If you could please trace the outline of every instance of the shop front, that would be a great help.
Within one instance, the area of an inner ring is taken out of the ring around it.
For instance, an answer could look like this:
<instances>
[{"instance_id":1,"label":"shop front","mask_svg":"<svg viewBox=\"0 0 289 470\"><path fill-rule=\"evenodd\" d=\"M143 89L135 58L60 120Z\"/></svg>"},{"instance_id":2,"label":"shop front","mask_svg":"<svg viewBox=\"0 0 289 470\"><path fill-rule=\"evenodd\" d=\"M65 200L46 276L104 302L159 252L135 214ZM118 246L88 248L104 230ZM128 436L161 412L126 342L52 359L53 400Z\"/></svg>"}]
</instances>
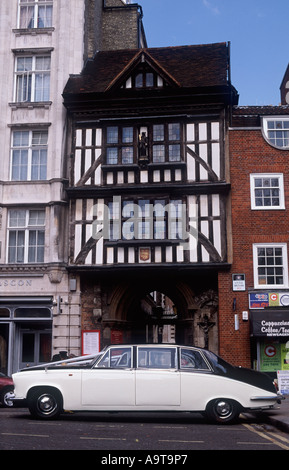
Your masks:
<instances>
[{"instance_id":1,"label":"shop front","mask_svg":"<svg viewBox=\"0 0 289 470\"><path fill-rule=\"evenodd\" d=\"M52 337L52 297L46 297L1 297L0 302L0 371L5 374L10 375L15 371L19 369L45 362L51 361Z\"/></svg>"},{"instance_id":2,"label":"shop front","mask_svg":"<svg viewBox=\"0 0 289 470\"><path fill-rule=\"evenodd\" d=\"M255 358L257 369L263 372L270 373L276 377L278 371L289 371L289 308L286 304L289 298L288 293L269 293L250 294L250 305L251 337L253 342L253 346L256 352Z\"/></svg>"}]
</instances>

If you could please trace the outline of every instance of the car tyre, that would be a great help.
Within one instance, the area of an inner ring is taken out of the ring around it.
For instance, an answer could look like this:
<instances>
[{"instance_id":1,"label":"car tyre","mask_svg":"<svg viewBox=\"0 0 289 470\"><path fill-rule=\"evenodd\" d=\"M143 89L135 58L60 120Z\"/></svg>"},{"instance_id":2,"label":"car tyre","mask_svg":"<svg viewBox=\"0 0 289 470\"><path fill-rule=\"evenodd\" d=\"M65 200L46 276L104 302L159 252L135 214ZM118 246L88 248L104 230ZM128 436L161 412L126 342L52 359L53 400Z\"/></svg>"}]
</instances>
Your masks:
<instances>
[{"instance_id":1,"label":"car tyre","mask_svg":"<svg viewBox=\"0 0 289 470\"><path fill-rule=\"evenodd\" d=\"M6 387L0 394L0 403L1 403L3 407L13 407L13 401L11 400L11 396L14 396L13 390L14 392L14 387L12 386L10 387Z\"/></svg>"},{"instance_id":2,"label":"car tyre","mask_svg":"<svg viewBox=\"0 0 289 470\"><path fill-rule=\"evenodd\" d=\"M53 419L57 418L63 411L62 401L62 397L59 391L55 389L36 389L30 394L28 404L29 410L32 416L36 418L47 419L45 420Z\"/></svg>"},{"instance_id":3,"label":"car tyre","mask_svg":"<svg viewBox=\"0 0 289 470\"><path fill-rule=\"evenodd\" d=\"M225 424L234 423L238 419L240 412L241 408L239 404L233 400L228 399L224 398L220 398L213 400L207 405L206 412L209 419L217 423L221 423Z\"/></svg>"}]
</instances>

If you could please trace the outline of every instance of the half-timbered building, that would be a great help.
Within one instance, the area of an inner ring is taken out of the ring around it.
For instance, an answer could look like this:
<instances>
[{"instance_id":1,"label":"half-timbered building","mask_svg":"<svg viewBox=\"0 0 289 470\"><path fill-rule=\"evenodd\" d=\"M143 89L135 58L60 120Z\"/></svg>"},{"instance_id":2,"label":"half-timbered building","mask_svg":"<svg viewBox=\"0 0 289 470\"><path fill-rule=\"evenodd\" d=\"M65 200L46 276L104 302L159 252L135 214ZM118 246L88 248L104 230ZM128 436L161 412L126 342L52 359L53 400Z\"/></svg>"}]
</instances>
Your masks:
<instances>
[{"instance_id":1,"label":"half-timbered building","mask_svg":"<svg viewBox=\"0 0 289 470\"><path fill-rule=\"evenodd\" d=\"M71 282L79 296L82 333L99 332L101 346L112 342L139 341L177 341L218 349L218 274L230 266L230 186L228 164L227 135L232 105L237 104L238 96L230 81L229 45L225 43L207 45L111 51L100 51L85 66L81 74L70 76L64 91L64 104L68 111L67 169L69 182L67 193L69 201L69 259L68 268Z\"/></svg>"}]
</instances>

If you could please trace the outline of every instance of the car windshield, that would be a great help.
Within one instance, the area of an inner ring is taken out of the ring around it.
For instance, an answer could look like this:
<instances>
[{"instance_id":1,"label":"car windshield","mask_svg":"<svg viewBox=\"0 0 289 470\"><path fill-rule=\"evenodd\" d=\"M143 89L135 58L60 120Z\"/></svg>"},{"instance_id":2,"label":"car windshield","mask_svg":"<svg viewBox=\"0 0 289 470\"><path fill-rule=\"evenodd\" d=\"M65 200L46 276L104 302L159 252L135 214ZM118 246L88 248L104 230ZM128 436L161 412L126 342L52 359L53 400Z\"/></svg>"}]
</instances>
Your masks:
<instances>
[{"instance_id":1,"label":"car windshield","mask_svg":"<svg viewBox=\"0 0 289 470\"><path fill-rule=\"evenodd\" d=\"M213 352L205 350L204 352L206 356L209 360L213 367L216 373L222 374L226 374L227 373L235 367L228 363L220 357L213 353Z\"/></svg>"}]
</instances>

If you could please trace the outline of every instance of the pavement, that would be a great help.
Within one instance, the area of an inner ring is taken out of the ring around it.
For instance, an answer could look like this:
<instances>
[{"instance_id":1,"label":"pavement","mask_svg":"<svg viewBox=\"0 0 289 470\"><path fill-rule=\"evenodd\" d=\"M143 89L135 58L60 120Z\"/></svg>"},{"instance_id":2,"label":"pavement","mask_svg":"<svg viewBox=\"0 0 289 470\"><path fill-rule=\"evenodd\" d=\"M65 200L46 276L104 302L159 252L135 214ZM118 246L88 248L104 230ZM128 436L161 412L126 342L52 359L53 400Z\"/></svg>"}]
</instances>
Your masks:
<instances>
[{"instance_id":1,"label":"pavement","mask_svg":"<svg viewBox=\"0 0 289 470\"><path fill-rule=\"evenodd\" d=\"M262 412L262 421L275 427L284 432L289 433L289 394L284 397L286 398L281 401L280 405L276 405L272 410Z\"/></svg>"}]
</instances>

